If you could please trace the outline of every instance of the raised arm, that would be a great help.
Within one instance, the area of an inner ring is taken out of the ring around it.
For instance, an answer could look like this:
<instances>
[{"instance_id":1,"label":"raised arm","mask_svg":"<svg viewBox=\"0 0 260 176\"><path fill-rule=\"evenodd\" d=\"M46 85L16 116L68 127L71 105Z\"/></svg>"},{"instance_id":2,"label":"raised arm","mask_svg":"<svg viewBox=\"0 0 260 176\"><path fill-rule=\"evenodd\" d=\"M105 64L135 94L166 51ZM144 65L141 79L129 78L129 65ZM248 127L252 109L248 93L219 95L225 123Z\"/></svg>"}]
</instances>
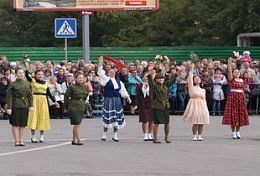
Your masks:
<instances>
[{"instance_id":1,"label":"raised arm","mask_svg":"<svg viewBox=\"0 0 260 176\"><path fill-rule=\"evenodd\" d=\"M31 82L32 82L32 78L30 77L29 72L27 69L25 72L25 76L28 81Z\"/></svg>"},{"instance_id":2,"label":"raised arm","mask_svg":"<svg viewBox=\"0 0 260 176\"><path fill-rule=\"evenodd\" d=\"M155 70L150 70L147 77L148 77L148 81L149 85L153 90L156 86L156 83L153 78L154 78L155 74L157 74L153 71Z\"/></svg>"},{"instance_id":3,"label":"raised arm","mask_svg":"<svg viewBox=\"0 0 260 176\"><path fill-rule=\"evenodd\" d=\"M102 56L99 58L98 71L97 73L100 79L100 84L103 86L105 86L107 82L108 82L110 78L107 76L106 77L105 70L103 68L103 57Z\"/></svg>"},{"instance_id":4,"label":"raised arm","mask_svg":"<svg viewBox=\"0 0 260 176\"><path fill-rule=\"evenodd\" d=\"M232 69L232 58L229 58L228 61L228 79L230 82L233 78Z\"/></svg>"},{"instance_id":5,"label":"raised arm","mask_svg":"<svg viewBox=\"0 0 260 176\"><path fill-rule=\"evenodd\" d=\"M193 91L194 87L193 83L194 85L193 80L193 76L194 68L194 64L192 64L192 66L189 72L187 80L189 92L192 91Z\"/></svg>"},{"instance_id":6,"label":"raised arm","mask_svg":"<svg viewBox=\"0 0 260 176\"><path fill-rule=\"evenodd\" d=\"M166 86L169 87L173 86L171 85L174 84L178 75L175 73L175 74L170 76L172 77L166 82Z\"/></svg>"}]
</instances>

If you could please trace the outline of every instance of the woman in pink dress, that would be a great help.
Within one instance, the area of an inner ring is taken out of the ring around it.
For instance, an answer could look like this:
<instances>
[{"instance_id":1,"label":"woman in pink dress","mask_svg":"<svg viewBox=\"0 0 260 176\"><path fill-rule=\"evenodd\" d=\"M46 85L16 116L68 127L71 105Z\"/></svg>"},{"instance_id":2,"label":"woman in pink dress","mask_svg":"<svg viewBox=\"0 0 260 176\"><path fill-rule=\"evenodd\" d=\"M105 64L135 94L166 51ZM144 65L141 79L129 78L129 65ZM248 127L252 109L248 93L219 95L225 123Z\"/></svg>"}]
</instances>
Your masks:
<instances>
[{"instance_id":1,"label":"woman in pink dress","mask_svg":"<svg viewBox=\"0 0 260 176\"><path fill-rule=\"evenodd\" d=\"M243 93L244 84L243 79L240 78L240 73L238 69L234 69L233 73L232 70L232 63L231 59L229 59L228 68L228 77L230 88L230 92L228 96L226 104L222 122L223 125L229 125L231 126L232 134L232 138L235 139L239 139L241 138L240 133L240 127L243 126L249 125L249 121L248 114L246 107L245 100L244 91Z\"/></svg>"},{"instance_id":2,"label":"woman in pink dress","mask_svg":"<svg viewBox=\"0 0 260 176\"><path fill-rule=\"evenodd\" d=\"M187 81L188 83L188 88L190 99L184 113L182 118L184 122L192 123L193 141L201 141L203 140L202 135L204 124L209 124L209 113L205 97L206 91L200 87L200 85L201 81L199 76L193 76L194 66L192 63L192 67L189 73Z\"/></svg>"}]
</instances>

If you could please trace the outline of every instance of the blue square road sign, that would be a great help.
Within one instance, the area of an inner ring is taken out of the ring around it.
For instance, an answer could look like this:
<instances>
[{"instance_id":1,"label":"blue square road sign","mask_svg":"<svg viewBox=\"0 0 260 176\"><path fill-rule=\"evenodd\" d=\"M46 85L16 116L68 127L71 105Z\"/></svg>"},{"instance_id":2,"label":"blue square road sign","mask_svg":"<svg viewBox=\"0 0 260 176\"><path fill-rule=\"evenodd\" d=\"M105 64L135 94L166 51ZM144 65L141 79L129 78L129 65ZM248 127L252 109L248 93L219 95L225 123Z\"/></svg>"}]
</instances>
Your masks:
<instances>
[{"instance_id":1,"label":"blue square road sign","mask_svg":"<svg viewBox=\"0 0 260 176\"><path fill-rule=\"evenodd\" d=\"M77 23L75 18L56 18L55 21L55 37L58 38L76 38L77 36Z\"/></svg>"}]
</instances>

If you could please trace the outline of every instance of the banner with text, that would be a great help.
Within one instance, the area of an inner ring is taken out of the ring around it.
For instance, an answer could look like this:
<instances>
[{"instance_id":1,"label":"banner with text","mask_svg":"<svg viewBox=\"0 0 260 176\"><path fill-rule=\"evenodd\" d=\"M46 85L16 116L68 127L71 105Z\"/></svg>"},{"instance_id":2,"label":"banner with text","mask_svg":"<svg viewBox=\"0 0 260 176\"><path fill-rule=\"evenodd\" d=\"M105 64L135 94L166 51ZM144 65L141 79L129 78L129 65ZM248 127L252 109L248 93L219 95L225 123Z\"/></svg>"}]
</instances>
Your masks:
<instances>
[{"instance_id":1,"label":"banner with text","mask_svg":"<svg viewBox=\"0 0 260 176\"><path fill-rule=\"evenodd\" d=\"M13 0L13 7L18 11L91 11L89 12L98 11L122 10L157 10L159 7L159 0Z\"/></svg>"}]
</instances>

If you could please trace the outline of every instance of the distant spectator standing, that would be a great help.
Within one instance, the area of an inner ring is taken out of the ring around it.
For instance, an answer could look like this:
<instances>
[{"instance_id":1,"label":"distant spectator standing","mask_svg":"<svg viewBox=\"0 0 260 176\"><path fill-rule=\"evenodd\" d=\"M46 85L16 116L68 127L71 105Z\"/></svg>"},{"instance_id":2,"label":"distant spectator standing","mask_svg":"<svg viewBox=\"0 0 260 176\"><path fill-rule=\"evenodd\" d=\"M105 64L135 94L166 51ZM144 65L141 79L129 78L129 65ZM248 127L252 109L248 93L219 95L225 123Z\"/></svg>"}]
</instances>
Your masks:
<instances>
[{"instance_id":1,"label":"distant spectator standing","mask_svg":"<svg viewBox=\"0 0 260 176\"><path fill-rule=\"evenodd\" d=\"M142 83L142 79L137 75L137 73L136 69L133 69L131 73L129 74L128 79L127 88L128 94L129 94L132 101L130 105L130 114L133 115L135 114L135 108L136 104L135 106L135 100L137 92L137 85Z\"/></svg>"},{"instance_id":2,"label":"distant spectator standing","mask_svg":"<svg viewBox=\"0 0 260 176\"><path fill-rule=\"evenodd\" d=\"M7 119L8 118L7 115L6 111L7 109L7 104L6 106L7 98L6 100L8 85L9 87L9 81L6 77L2 77L1 79L0 77L1 82L0 80L0 112L3 113L3 119Z\"/></svg>"}]
</instances>

